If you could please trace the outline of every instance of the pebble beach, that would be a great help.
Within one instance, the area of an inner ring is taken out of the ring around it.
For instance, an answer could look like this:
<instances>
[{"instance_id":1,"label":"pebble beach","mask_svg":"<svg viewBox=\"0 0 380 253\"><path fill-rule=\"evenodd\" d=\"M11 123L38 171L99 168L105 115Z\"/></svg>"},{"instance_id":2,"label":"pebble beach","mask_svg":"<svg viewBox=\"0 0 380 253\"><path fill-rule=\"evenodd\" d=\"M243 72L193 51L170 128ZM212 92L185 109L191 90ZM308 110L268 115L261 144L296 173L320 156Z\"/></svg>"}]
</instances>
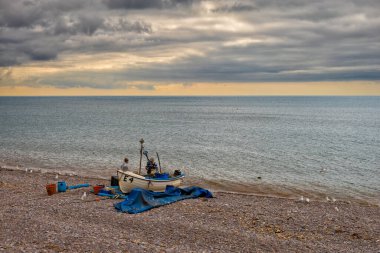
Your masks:
<instances>
[{"instance_id":1,"label":"pebble beach","mask_svg":"<svg viewBox=\"0 0 380 253\"><path fill-rule=\"evenodd\" d=\"M45 188L46 184L64 180L69 185L84 183L109 185L109 181L76 176L60 175L45 173L13 170L6 168L0 168L0 252L191 252L380 252L380 206L344 201L305 201L290 199L247 195L222 192L213 192L214 198L210 199L200 198L181 201L138 214L118 213L113 205L121 200L99 198L90 192L91 188L82 188L48 196ZM82 198L85 191L86 197Z\"/></svg>"}]
</instances>

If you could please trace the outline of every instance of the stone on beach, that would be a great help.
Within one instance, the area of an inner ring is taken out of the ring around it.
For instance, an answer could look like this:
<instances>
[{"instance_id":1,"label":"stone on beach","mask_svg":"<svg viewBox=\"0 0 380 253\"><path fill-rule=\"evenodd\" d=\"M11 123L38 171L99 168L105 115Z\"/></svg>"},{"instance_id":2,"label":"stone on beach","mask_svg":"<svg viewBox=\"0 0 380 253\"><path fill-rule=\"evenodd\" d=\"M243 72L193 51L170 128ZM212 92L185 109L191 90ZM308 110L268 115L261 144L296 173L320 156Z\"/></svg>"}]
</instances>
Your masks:
<instances>
[{"instance_id":1,"label":"stone on beach","mask_svg":"<svg viewBox=\"0 0 380 253\"><path fill-rule=\"evenodd\" d=\"M45 188L46 182L51 180L55 174L44 174L38 173L26 174L22 171L13 171L1 169L0 174L0 232L0 251L15 252L148 252L302 252L306 251L321 252L358 252L377 252L380 235L380 210L379 206L338 201L333 205L324 201L316 201L306 204L293 199L254 196L250 195L215 192L215 198L204 201L200 199L191 199L178 202L135 215L116 212L113 205L121 200L108 199L97 202L97 196L81 189L77 189L48 196ZM110 183L106 180L64 176L59 179L65 181L69 186L87 182L93 185ZM86 201L81 201L79 197L85 195Z\"/></svg>"}]
</instances>

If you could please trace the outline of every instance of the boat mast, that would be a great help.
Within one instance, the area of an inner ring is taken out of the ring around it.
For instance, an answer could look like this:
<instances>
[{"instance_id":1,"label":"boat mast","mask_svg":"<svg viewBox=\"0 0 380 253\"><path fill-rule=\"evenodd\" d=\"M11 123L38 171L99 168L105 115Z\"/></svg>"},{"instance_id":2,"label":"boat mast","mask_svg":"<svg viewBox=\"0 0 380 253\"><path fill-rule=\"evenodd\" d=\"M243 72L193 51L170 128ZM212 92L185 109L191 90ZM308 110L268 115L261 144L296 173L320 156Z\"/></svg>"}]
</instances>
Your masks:
<instances>
[{"instance_id":1,"label":"boat mast","mask_svg":"<svg viewBox=\"0 0 380 253\"><path fill-rule=\"evenodd\" d=\"M140 160L139 171L139 175L141 175L141 167L142 159L143 149L143 145L144 141L142 137L140 141L139 141L141 145L140 152Z\"/></svg>"},{"instance_id":2,"label":"boat mast","mask_svg":"<svg viewBox=\"0 0 380 253\"><path fill-rule=\"evenodd\" d=\"M159 165L160 173L162 173L162 170L160 160L158 153L157 151L156 154L158 159Z\"/></svg>"}]
</instances>

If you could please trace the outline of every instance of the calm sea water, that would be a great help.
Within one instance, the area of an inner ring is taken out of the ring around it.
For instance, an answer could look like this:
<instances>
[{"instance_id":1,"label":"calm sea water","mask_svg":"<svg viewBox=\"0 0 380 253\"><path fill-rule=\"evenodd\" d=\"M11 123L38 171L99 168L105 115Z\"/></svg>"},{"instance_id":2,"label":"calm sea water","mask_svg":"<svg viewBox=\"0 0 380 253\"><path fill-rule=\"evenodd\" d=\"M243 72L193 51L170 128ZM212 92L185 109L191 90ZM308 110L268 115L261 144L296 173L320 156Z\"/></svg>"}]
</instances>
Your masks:
<instances>
[{"instance_id":1,"label":"calm sea water","mask_svg":"<svg viewBox=\"0 0 380 253\"><path fill-rule=\"evenodd\" d=\"M27 97L0 97L0 162L7 165L42 168L51 170L68 171L95 176L109 177L120 165L124 156L129 156L132 167L137 168L139 160L139 140L143 137L146 141L145 146L151 156L158 152L165 170L184 169L188 174L190 182L217 189L296 197L302 195L309 195L316 198L330 196L363 200L379 203L380 193L380 97L374 97Z\"/></svg>"}]
</instances>

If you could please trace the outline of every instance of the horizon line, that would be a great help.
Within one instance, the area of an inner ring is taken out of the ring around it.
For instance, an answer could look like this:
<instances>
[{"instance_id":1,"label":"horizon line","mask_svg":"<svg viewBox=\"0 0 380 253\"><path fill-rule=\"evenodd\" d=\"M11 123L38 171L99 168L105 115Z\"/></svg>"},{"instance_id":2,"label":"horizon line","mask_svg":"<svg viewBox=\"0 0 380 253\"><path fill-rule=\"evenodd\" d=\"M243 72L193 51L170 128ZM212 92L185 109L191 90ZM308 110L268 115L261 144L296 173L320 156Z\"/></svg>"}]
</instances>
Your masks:
<instances>
[{"instance_id":1,"label":"horizon line","mask_svg":"<svg viewBox=\"0 0 380 253\"><path fill-rule=\"evenodd\" d=\"M10 97L8 98L17 97L380 97L380 95L369 95L365 94L351 95L343 95L345 94L339 95L335 94L331 95L280 95L15 95L17 96L1 95L0 93L0 97Z\"/></svg>"}]
</instances>

